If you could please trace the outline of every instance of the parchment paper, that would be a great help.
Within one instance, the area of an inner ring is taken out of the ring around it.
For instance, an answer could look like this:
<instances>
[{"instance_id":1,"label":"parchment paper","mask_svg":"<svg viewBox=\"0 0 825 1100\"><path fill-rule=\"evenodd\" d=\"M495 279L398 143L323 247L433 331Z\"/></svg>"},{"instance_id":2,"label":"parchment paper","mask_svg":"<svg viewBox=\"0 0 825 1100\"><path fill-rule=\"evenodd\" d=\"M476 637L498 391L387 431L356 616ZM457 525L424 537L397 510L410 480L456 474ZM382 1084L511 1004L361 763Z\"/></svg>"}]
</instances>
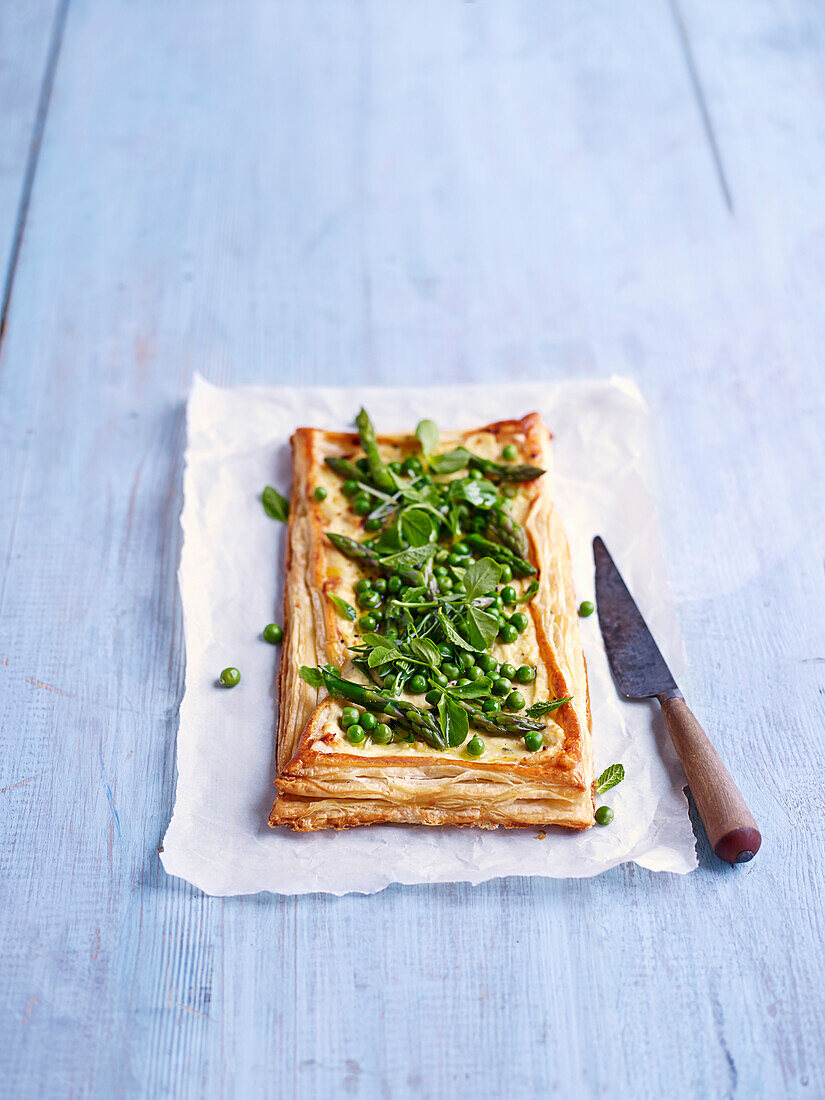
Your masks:
<instances>
[{"instance_id":1,"label":"parchment paper","mask_svg":"<svg viewBox=\"0 0 825 1100\"><path fill-rule=\"evenodd\" d=\"M446 428L462 428L538 410L555 434L555 495L570 541L578 599L593 598L592 536L602 534L678 678L684 656L666 577L654 504L645 482L648 411L634 383L623 378L538 385L402 388L218 388L196 375L190 397L182 522L184 542L179 572L188 662L178 737L176 803L161 857L166 870L211 894L377 892L392 883L479 881L506 875L591 876L629 860L653 870L686 873L696 866L694 840L682 788L685 781L654 703L625 703L617 695L605 658L596 615L580 621L589 671L597 774L613 762L623 762L627 779L600 799L615 808L614 823L573 834L558 830L484 830L386 826L309 834L270 829L266 822L272 799L277 666L280 652L259 637L266 622L281 621L285 527L264 514L259 495L266 483L290 494L289 435L300 424L345 429L363 403L383 431L411 430L424 415ZM241 685L229 691L215 685L220 671L230 664L242 671Z\"/></svg>"}]
</instances>

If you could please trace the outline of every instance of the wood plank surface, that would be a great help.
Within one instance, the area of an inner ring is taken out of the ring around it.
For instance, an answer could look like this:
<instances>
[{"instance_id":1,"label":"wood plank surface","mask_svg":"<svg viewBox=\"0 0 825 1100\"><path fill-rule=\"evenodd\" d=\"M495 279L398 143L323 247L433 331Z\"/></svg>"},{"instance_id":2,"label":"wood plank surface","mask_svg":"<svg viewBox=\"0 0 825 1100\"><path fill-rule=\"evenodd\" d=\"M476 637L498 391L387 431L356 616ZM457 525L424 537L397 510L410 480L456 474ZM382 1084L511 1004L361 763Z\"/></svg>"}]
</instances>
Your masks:
<instances>
[{"instance_id":1,"label":"wood plank surface","mask_svg":"<svg viewBox=\"0 0 825 1100\"><path fill-rule=\"evenodd\" d=\"M3 1092L14 1097L243 1097L822 1096L823 820L817 809L825 756L823 571L825 179L825 41L822 6L802 0L612 4L284 0L199 3L72 0L68 10L16 269L0 363L0 1007ZM682 879L626 867L585 882L513 878L478 886L394 887L377 896L212 899L161 872L156 849L172 809L177 711L185 676L176 581L185 394L195 368L215 382L463 381L633 374L655 411L658 493L669 566L690 662L684 692L741 785L766 838L756 861L734 870L715 861L700 835L700 870ZM0 215L13 225L19 196L3 194Z\"/></svg>"}]
</instances>

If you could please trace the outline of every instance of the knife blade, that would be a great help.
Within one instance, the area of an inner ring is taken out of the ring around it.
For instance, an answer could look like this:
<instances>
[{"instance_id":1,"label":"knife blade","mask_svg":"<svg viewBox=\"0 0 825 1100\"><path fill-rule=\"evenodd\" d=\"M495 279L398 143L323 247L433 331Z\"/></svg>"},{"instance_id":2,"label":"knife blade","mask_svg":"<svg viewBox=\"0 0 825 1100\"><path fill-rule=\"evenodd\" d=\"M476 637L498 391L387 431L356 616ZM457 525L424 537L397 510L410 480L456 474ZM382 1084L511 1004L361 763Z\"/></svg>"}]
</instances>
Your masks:
<instances>
[{"instance_id":1,"label":"knife blade","mask_svg":"<svg viewBox=\"0 0 825 1100\"><path fill-rule=\"evenodd\" d=\"M753 858L761 844L761 834L737 786L698 721L688 707L654 639L602 539L597 536L593 541L596 598L599 622L610 667L619 691L630 699L658 698L665 723L683 767L694 800L714 851L722 859L732 864L747 862Z\"/></svg>"}]
</instances>

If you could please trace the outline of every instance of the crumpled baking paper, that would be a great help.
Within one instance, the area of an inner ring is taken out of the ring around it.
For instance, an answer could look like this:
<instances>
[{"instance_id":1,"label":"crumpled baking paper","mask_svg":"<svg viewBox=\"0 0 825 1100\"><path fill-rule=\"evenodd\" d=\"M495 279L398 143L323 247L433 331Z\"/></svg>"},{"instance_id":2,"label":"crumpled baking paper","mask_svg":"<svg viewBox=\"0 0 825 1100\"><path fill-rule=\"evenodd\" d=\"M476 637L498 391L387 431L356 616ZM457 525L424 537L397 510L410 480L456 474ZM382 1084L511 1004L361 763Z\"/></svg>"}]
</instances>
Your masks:
<instances>
[{"instance_id":1,"label":"crumpled baking paper","mask_svg":"<svg viewBox=\"0 0 825 1100\"><path fill-rule=\"evenodd\" d=\"M190 396L182 524L184 539L179 575L186 639L186 684L177 736L177 798L161 856L165 869L213 895L376 892L393 883L478 882L505 875L588 877L630 860L653 870L687 873L696 866L695 844L683 792L684 778L655 703L625 703L617 694L606 661L596 615L580 621L589 672L597 775L615 761L625 765L626 780L601 798L616 811L612 825L572 834L559 829L497 830L380 826L303 834L268 827L267 818L274 795L274 736L277 708L276 676L280 650L261 640L261 630L269 621L281 621L286 527L265 515L259 496L268 483L290 494L289 436L298 425L345 429L362 403L383 431L411 430L420 418L430 417L445 428L462 428L538 410L555 435L555 497L570 541L578 599L593 598L592 537L602 534L677 677L683 668L683 651L666 576L654 504L645 482L648 411L635 383L623 378L550 384L392 388L215 387L196 375ZM242 672L241 684L230 691L216 686L220 671L231 664Z\"/></svg>"}]
</instances>

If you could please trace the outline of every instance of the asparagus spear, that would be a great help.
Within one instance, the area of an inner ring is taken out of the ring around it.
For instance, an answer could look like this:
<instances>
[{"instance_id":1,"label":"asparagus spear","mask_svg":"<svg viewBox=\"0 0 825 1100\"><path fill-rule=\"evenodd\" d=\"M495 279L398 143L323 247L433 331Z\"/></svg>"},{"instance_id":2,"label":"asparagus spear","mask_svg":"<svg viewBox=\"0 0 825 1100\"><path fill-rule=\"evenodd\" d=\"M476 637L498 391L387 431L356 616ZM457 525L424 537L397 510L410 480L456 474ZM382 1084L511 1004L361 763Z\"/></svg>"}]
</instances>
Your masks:
<instances>
[{"instance_id":1,"label":"asparagus spear","mask_svg":"<svg viewBox=\"0 0 825 1100\"><path fill-rule=\"evenodd\" d=\"M372 479L378 488L390 493L395 492L396 486L386 465L380 456L374 427L365 409L362 408L356 418L356 424L358 428L362 446L369 464Z\"/></svg>"},{"instance_id":2,"label":"asparagus spear","mask_svg":"<svg viewBox=\"0 0 825 1100\"><path fill-rule=\"evenodd\" d=\"M325 462L328 467L345 480L351 480L360 481L364 480L364 474L357 466L345 459L333 456L325 457Z\"/></svg>"},{"instance_id":3,"label":"asparagus spear","mask_svg":"<svg viewBox=\"0 0 825 1100\"><path fill-rule=\"evenodd\" d=\"M528 465L514 465L497 463L491 460L485 459L472 454L468 462L470 466L481 471L488 480L495 482L521 482L534 480L541 476L545 471L540 468Z\"/></svg>"},{"instance_id":4,"label":"asparagus spear","mask_svg":"<svg viewBox=\"0 0 825 1100\"><path fill-rule=\"evenodd\" d=\"M527 732L543 730L547 724L524 716L497 713L493 715L485 713L466 700L458 700L467 712L471 724L491 735L517 737L522 736Z\"/></svg>"},{"instance_id":5,"label":"asparagus spear","mask_svg":"<svg viewBox=\"0 0 825 1100\"><path fill-rule=\"evenodd\" d=\"M509 548L473 533L469 533L462 536L464 542L492 557L501 564L509 565L514 575L521 577L533 575L537 572L534 566L522 557L516 554Z\"/></svg>"},{"instance_id":6,"label":"asparagus spear","mask_svg":"<svg viewBox=\"0 0 825 1100\"><path fill-rule=\"evenodd\" d=\"M426 711L402 700L394 699L379 691L354 682L345 680L322 669L325 686L330 695L355 703L371 711L383 713L394 719L403 727L409 730L420 740L439 750L446 749L446 742L440 727L432 711Z\"/></svg>"},{"instance_id":7,"label":"asparagus spear","mask_svg":"<svg viewBox=\"0 0 825 1100\"><path fill-rule=\"evenodd\" d=\"M487 525L484 533L488 539L500 543L521 558L526 559L529 553L529 545L525 529L502 508L492 508L487 514Z\"/></svg>"},{"instance_id":8,"label":"asparagus spear","mask_svg":"<svg viewBox=\"0 0 825 1100\"><path fill-rule=\"evenodd\" d=\"M362 543L343 535L332 532L326 532L328 538L339 551L351 559L363 565L371 566L389 576L395 574L399 575L404 583L412 585L420 585L423 577L418 570L396 570L381 560L380 555L374 550Z\"/></svg>"}]
</instances>

